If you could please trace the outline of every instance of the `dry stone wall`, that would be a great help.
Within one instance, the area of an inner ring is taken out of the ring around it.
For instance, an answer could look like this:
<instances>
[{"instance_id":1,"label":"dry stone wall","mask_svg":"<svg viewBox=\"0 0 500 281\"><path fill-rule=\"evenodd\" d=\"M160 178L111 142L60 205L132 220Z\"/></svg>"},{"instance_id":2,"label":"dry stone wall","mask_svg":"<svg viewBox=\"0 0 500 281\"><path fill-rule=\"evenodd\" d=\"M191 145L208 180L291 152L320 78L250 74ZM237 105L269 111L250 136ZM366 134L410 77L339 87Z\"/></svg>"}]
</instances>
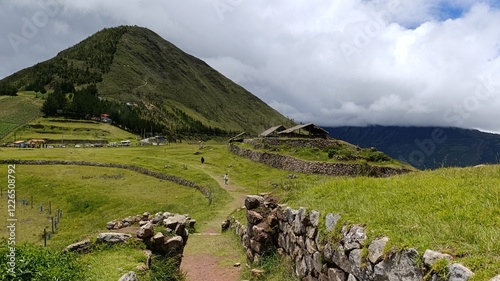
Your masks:
<instances>
[{"instance_id":1,"label":"dry stone wall","mask_svg":"<svg viewBox=\"0 0 500 281\"><path fill-rule=\"evenodd\" d=\"M206 197L211 198L211 195L208 189L195 183L173 175L164 174L159 172L136 166L124 164L114 163L104 163L85 161L57 160L29 160L9 159L11 160L0 159L0 164L12 164L35 165L67 165L90 166L98 167L115 168L126 169L143 174L149 176L155 177L159 179L170 181L180 185L196 189L203 193Z\"/></svg>"},{"instance_id":2,"label":"dry stone wall","mask_svg":"<svg viewBox=\"0 0 500 281\"><path fill-rule=\"evenodd\" d=\"M180 269L183 253L189 237L189 229L193 230L197 221L193 219L187 214L178 214L167 212L158 212L152 216L148 211L141 215L131 216L121 219L116 219L107 223L106 228L111 232L99 233L95 242L99 244L120 244L125 243L134 236L127 233L113 232L128 227L137 227L138 229L135 234L135 238L143 242L148 250L145 251L146 259L145 265L138 268L142 271L151 267L151 260L153 254L167 257L175 262L175 266ZM66 251L81 253L87 253L91 251L92 243L89 239L72 244L66 247ZM137 277L134 271L130 271L119 279L119 281L136 281ZM165 227L164 231L155 232L155 227Z\"/></svg>"},{"instance_id":3,"label":"dry stone wall","mask_svg":"<svg viewBox=\"0 0 500 281\"><path fill-rule=\"evenodd\" d=\"M304 208L293 209L284 205L279 205L276 199L268 196L248 195L245 200L247 223L243 224L233 218L224 224L234 230L241 240L246 252L248 264L256 264L262 256L271 251L276 251L282 256L291 260L295 273L301 280L336 281L401 281L419 281L424 280L424 275L428 280L439 281L466 281L473 275L472 271L458 263L454 263L451 256L430 250L422 254L412 248L399 251L386 251L385 247L390 237L378 237L374 239L368 239L364 225L338 225L341 218L340 214L328 214L321 220L319 211L308 211ZM444 258L449 262L447 269L449 273L446 279L431 271L433 263ZM336 235L326 235L337 238L321 238L320 230L320 222L324 221L326 233L334 231ZM489 281L498 280L499 275Z\"/></svg>"},{"instance_id":4,"label":"dry stone wall","mask_svg":"<svg viewBox=\"0 0 500 281\"><path fill-rule=\"evenodd\" d=\"M266 152L261 152L242 148L234 144L230 144L229 149L231 152L241 157L247 158L253 161L263 163L275 168L291 171L310 174L324 174L338 176L355 176L364 175L380 177L384 177L411 172L407 169L381 166L373 166L366 164L356 164L338 163L311 161L303 160L288 156Z\"/></svg>"}]
</instances>

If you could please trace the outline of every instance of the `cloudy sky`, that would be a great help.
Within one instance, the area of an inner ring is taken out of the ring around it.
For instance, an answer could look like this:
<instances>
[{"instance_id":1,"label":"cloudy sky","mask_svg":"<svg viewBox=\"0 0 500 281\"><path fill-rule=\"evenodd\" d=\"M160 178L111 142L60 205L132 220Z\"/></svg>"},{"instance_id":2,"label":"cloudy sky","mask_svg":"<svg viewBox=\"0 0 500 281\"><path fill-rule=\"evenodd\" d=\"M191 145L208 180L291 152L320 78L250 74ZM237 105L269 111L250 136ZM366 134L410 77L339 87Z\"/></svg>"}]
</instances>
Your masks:
<instances>
[{"instance_id":1,"label":"cloudy sky","mask_svg":"<svg viewBox=\"0 0 500 281\"><path fill-rule=\"evenodd\" d=\"M187 52L202 59L282 113L298 122L312 122L324 126L349 125L385 125L454 126L500 132L500 0L293 0L207 0L189 1L155 0L0 0L0 78L54 56L60 51L75 44L103 28L121 25L137 25L149 28Z\"/></svg>"}]
</instances>

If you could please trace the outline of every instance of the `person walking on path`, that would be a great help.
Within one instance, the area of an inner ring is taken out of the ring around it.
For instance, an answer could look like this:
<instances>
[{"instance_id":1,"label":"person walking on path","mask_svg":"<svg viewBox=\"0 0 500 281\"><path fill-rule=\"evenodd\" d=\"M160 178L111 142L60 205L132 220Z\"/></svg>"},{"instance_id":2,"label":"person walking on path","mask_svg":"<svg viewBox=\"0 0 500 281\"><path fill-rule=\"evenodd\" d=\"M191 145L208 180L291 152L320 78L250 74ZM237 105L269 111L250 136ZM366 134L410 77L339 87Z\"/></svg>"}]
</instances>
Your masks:
<instances>
[{"instance_id":1,"label":"person walking on path","mask_svg":"<svg viewBox=\"0 0 500 281\"><path fill-rule=\"evenodd\" d=\"M224 179L225 185L228 185L228 176L227 172L224 176Z\"/></svg>"}]
</instances>

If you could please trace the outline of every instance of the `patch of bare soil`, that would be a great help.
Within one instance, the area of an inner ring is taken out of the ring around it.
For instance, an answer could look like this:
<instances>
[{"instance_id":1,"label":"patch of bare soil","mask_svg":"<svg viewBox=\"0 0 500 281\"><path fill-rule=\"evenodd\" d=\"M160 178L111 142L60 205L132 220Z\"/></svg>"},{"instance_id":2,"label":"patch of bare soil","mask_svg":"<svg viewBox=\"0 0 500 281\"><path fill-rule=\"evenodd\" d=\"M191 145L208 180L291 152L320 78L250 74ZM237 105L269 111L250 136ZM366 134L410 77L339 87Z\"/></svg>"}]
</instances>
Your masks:
<instances>
[{"instance_id":1,"label":"patch of bare soil","mask_svg":"<svg viewBox=\"0 0 500 281\"><path fill-rule=\"evenodd\" d=\"M241 267L236 267L232 265L220 265L219 263L222 258L219 258L209 254L199 254L186 256L182 259L181 269L183 272L187 273L186 278L187 281L238 281L241 273Z\"/></svg>"}]
</instances>

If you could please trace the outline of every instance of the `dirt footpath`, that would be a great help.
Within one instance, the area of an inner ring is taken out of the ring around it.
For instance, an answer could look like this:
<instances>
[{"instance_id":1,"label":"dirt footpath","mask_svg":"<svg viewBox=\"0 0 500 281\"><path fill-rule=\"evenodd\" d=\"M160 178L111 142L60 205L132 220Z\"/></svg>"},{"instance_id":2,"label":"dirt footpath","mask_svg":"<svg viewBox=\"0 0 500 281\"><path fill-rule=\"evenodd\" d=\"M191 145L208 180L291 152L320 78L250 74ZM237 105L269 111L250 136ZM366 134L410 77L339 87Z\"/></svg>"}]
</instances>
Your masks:
<instances>
[{"instance_id":1,"label":"dirt footpath","mask_svg":"<svg viewBox=\"0 0 500 281\"><path fill-rule=\"evenodd\" d=\"M232 211L244 205L244 195L240 188L230 185L226 185L218 179L219 184L230 193L233 199L212 221L208 222L207 228L200 233L194 233L190 235L185 249L181 265L181 270L186 273L186 281L237 281L241 280L242 267L245 266L245 257L241 244L233 233L221 233L221 223ZM235 266L238 262L241 266Z\"/></svg>"}]
</instances>

